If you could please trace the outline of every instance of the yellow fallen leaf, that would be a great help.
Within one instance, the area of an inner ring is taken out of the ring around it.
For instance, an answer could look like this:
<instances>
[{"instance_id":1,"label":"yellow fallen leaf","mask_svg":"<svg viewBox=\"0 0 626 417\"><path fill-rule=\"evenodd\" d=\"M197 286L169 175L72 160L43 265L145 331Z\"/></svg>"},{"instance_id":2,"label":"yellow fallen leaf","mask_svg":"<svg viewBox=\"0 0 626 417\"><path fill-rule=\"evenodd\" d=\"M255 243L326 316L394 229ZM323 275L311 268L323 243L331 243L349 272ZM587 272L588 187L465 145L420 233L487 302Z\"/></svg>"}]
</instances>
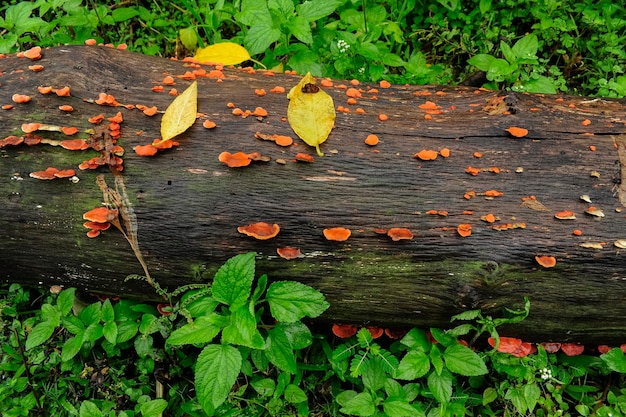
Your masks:
<instances>
[{"instance_id":1,"label":"yellow fallen leaf","mask_svg":"<svg viewBox=\"0 0 626 417\"><path fill-rule=\"evenodd\" d=\"M248 52L243 46L230 42L223 42L197 49L195 57L193 58L200 62L205 62L220 63L224 65L236 65L248 60L252 60Z\"/></svg>"},{"instance_id":2,"label":"yellow fallen leaf","mask_svg":"<svg viewBox=\"0 0 626 417\"><path fill-rule=\"evenodd\" d=\"M319 145L327 139L334 125L334 121L336 116L333 99L325 92L315 84L315 80L309 72L298 84L289 91L287 98L290 100L288 108L288 120L290 125L296 134L307 144L315 147L319 156L324 156L319 147Z\"/></svg>"},{"instance_id":3,"label":"yellow fallen leaf","mask_svg":"<svg viewBox=\"0 0 626 417\"><path fill-rule=\"evenodd\" d=\"M177 96L167 108L161 120L161 140L157 145L161 144L186 131L195 122L197 114L197 81L194 81L184 92Z\"/></svg>"}]
</instances>

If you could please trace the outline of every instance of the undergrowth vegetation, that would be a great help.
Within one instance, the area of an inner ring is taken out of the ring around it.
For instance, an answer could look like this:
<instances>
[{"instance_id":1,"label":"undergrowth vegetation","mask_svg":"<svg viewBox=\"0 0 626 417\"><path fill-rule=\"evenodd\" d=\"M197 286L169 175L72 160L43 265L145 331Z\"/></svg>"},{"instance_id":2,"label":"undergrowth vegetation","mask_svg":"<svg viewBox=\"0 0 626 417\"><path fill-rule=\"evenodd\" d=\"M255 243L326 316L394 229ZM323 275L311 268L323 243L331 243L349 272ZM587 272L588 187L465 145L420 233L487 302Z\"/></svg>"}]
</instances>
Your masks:
<instances>
[{"instance_id":1,"label":"undergrowth vegetation","mask_svg":"<svg viewBox=\"0 0 626 417\"><path fill-rule=\"evenodd\" d=\"M550 354L539 344L534 351L498 334L497 326L519 322L529 314L530 303L527 299L522 310L506 309L502 318L485 317L480 310L467 311L451 318L455 326L449 329L409 329L400 338L382 337L364 327L348 339L337 339L327 332L307 326L302 320L322 314L329 306L321 292L298 282L276 281L268 285L268 276L255 274L255 252L232 257L219 269L211 283L189 285L164 295L177 301L157 306L128 300L83 302L73 288L58 288L46 293L14 284L0 290L0 411L3 417L45 415L90 417L113 416L406 416L488 416L503 415L570 416L618 416L626 414L626 358L621 348L607 348L603 354L582 355ZM488 336L495 349L480 348L481 336Z\"/></svg>"},{"instance_id":2,"label":"undergrowth vegetation","mask_svg":"<svg viewBox=\"0 0 626 417\"><path fill-rule=\"evenodd\" d=\"M192 55L196 48L226 40L244 45L254 58L269 68L294 70L300 73L377 82L382 79L397 83L424 84L454 84L466 81L472 85L547 93L565 92L584 95L618 97L626 97L626 51L623 47L626 37L626 15L623 3L607 0L581 0L574 2L562 0L475 0L464 2L456 0L311 0L307 1L291 0L208 0L105 2L70 0L40 0L32 2L4 2L0 9L0 53L7 53L37 45L42 46L77 43L93 38L103 43L126 44L132 50L151 55L182 57Z\"/></svg>"}]
</instances>

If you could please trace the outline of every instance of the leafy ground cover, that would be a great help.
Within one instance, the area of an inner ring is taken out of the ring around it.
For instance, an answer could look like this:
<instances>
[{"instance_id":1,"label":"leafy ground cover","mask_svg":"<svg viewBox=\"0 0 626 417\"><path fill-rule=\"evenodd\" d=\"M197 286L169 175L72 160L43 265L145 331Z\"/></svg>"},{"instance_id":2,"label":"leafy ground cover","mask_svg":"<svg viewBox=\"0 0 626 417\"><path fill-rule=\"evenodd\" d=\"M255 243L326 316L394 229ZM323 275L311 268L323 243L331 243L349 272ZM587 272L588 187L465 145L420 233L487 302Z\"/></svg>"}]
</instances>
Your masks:
<instances>
[{"instance_id":1,"label":"leafy ground cover","mask_svg":"<svg viewBox=\"0 0 626 417\"><path fill-rule=\"evenodd\" d=\"M452 329L414 329L395 331L348 326L334 326L334 333L345 338L334 337L327 330L306 325L303 320L321 315L329 306L322 294L299 282L277 281L268 285L268 276L255 274L255 252L232 257L217 271L211 284L197 284L162 294L180 300L156 306L127 300L102 300L86 303L78 298L75 289L53 288L49 293L16 285L4 286L0 293L0 410L3 416L47 415L92 417L109 416L401 416L526 415L549 416L620 416L626 412L626 358L622 349L609 347L584 355L581 347L561 345L561 354L554 344L536 346L498 335L497 326L522 321L531 310L528 299L521 310L506 310L501 318L486 317L477 309L454 316ZM481 336L488 336L493 349L480 344Z\"/></svg>"},{"instance_id":2,"label":"leafy ground cover","mask_svg":"<svg viewBox=\"0 0 626 417\"><path fill-rule=\"evenodd\" d=\"M92 38L104 43L127 44L130 49L144 54L181 57L193 54L195 48L228 40L245 46L254 59L269 68L294 70L300 73L378 82L382 79L397 83L426 84L452 84L467 81L474 85L544 93L564 92L594 96L624 97L626 93L626 53L623 47L626 36L626 17L623 4L609 0L581 0L574 2L559 0L476 0L465 2L454 0L425 1L415 0L313 0L304 2L289 0L254 1L199 0L135 2L88 2L86 6L80 0L41 0L34 2L17 2L0 6L0 27L4 28L0 42L0 54L36 46L50 46L68 43L81 43Z\"/></svg>"}]
</instances>

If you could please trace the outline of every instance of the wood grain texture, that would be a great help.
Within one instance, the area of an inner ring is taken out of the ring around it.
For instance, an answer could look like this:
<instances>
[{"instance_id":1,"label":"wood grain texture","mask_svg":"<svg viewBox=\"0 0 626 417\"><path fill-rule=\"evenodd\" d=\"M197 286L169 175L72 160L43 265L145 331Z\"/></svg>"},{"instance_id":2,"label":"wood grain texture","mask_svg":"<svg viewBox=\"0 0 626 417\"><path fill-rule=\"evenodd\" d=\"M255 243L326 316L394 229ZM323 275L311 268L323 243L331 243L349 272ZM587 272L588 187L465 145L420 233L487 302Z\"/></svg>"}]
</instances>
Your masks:
<instances>
[{"instance_id":1,"label":"wood grain texture","mask_svg":"<svg viewBox=\"0 0 626 417\"><path fill-rule=\"evenodd\" d=\"M107 117L123 112L121 144L125 149L123 175L138 221L139 246L154 278L168 288L193 281L193 275L208 278L225 259L245 251L259 252L257 270L273 279L295 279L323 291L332 305L322 320L399 326L446 326L450 316L467 308L481 308L498 315L502 307L521 308L524 296L531 297L531 317L507 332L539 341L624 342L626 303L626 254L612 244L626 236L622 188L626 112L623 101L486 91L460 87L359 85L363 96L356 105L347 105L346 82L333 80L334 86L324 89L351 113L338 112L334 130L322 147L323 159L301 141L286 149L254 137L255 132L295 136L285 119L288 102L286 95L269 92L275 85L288 89L299 81L299 76L225 68L223 79L200 77L198 111L217 124L216 129L204 129L199 121L178 139L180 146L149 158L135 156L132 147L150 142L159 135L160 115L149 117L137 110L91 104L101 92L113 95L120 103L157 106L162 112L171 101L168 85L161 94L150 90L167 75L174 76L179 93L191 82L177 77L192 69L189 64L100 47L61 47L44 51L43 72L28 71L29 60L12 56L0 60L0 104L9 104L14 93L32 95L31 102L0 111L0 137L21 133L21 123L36 122L89 129L88 118L102 112ZM49 167L72 168L99 153L92 151L70 151L46 145L21 146L0 149L0 275L5 281L73 286L92 291L152 299L150 287L123 281L128 274L141 274L140 266L120 232L110 229L94 240L86 237L81 214L101 204L103 195L95 183L96 174L104 173L110 186L114 182L108 168L77 172L80 182L34 180L28 173ZM222 151L260 152L273 160L231 170L217 160ZM282 230L275 239L260 242L237 232L236 227L259 221L279 224ZM416 235L412 240L395 242L374 229L406 226ZM326 242L321 230L338 226L353 230L347 242ZM450 149L451 157L422 162L413 156L422 149ZM234 116L228 102L244 110L263 106L270 114L264 118ZM276 247L300 247L303 257L290 261L278 258ZM71 97L38 94L38 86L71 87ZM605 215L602 219L583 213L590 206L579 198L585 193ZM535 255L556 256L557 266L543 270L534 260ZM514 139L504 130L512 125L529 129L528 137ZM556 220L553 213L567 209L576 212L576 220ZM547 210L530 209L521 198L533 195ZM462 239L455 230L459 223L472 224L472 235ZM294 162L297 151L316 156L313 164ZM362 142L370 132L379 136L380 144L371 148ZM525 228L497 231L493 225L525 223ZM435 114L419 107L428 100L439 106ZM500 219L491 225L479 219L490 212ZM582 242L602 242L601 250L580 247ZM68 114L57 109L60 104L71 104L76 110ZM488 199L482 194L492 189L504 195ZM42 132L43 137L62 140L62 134ZM480 169L476 177L465 172L469 166ZM259 98L253 91L262 88L269 93ZM380 113L390 116L385 123L378 119ZM573 229L582 229L583 236L573 236ZM467 200L463 195L473 191L477 196ZM426 213L447 210L447 216Z\"/></svg>"}]
</instances>

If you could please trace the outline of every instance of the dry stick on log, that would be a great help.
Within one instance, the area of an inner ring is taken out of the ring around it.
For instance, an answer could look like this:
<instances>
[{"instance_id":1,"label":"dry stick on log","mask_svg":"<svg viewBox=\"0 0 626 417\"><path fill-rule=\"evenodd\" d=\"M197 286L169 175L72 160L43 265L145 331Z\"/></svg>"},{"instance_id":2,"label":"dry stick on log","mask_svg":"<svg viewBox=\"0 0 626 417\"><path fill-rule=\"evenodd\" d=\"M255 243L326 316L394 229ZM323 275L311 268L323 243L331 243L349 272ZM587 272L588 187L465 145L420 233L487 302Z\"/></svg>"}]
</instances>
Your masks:
<instances>
[{"instance_id":1,"label":"dry stick on log","mask_svg":"<svg viewBox=\"0 0 626 417\"><path fill-rule=\"evenodd\" d=\"M626 325L625 253L613 243L626 239L624 175L626 114L623 101L521 94L454 87L360 85L356 104L347 104L348 83L335 80L325 89L346 112L338 112L334 130L322 149L327 156L320 158L298 139L288 148L255 138L255 133L294 136L286 120L287 94L269 92L277 85L289 90L301 77L242 69L197 68L189 64L100 47L61 47L43 51L42 72L29 71L29 59L10 56L0 60L0 104L13 104L13 109L0 111L1 136L23 136L19 126L31 122L92 129L87 119L100 113L107 117L123 112L120 143L125 149L123 177L137 219L139 248L154 279L166 289L210 277L221 263L238 252L257 251L259 271L275 279L295 279L323 291L332 305L322 320L391 326L446 326L452 314L476 308L498 315L502 307L522 308L524 295L532 301L530 318L504 332L531 340L622 343ZM94 182L100 173L113 178L107 167L77 172L78 184L65 180L43 181L29 178L29 173L50 167L73 168L100 153L90 150L76 152L42 144L35 146L5 146L0 156L0 231L0 268L4 281L46 285L56 284L129 297L159 299L146 284L123 281L126 276L142 270L122 235L111 229L95 239L86 238L81 214L102 204L102 194ZM192 70L204 70L212 77L198 76L200 120L177 140L181 145L150 158L137 156L131 149L159 137L159 116L147 116L139 110L95 105L100 93L111 95L121 104L156 106L162 112L172 100L169 89L185 90ZM272 159L234 170L217 161L222 151L258 152ZM262 241L237 233L237 227L261 221L280 224L281 231L275 238ZM326 241L322 231L334 227L349 228L353 233L346 242ZM260 118L234 116L228 102L245 111L261 106L270 114ZM396 241L376 230L409 228L414 238ZM450 157L424 161L413 156L422 150L440 151L447 147ZM70 97L39 94L37 86L71 87ZM288 261L280 258L275 250L284 247L300 248L302 257ZM546 270L535 261L536 256L556 257L556 265ZM61 132L37 132L53 144L66 138ZM505 129L515 126L528 129L527 137L514 138ZM10 100L14 93L31 95L32 101L18 105ZM553 215L565 209L575 212L575 220L558 220ZM294 162L299 151L316 157L313 163ZM471 235L462 238L456 228L461 224L471 224ZM373 148L363 142L369 134L376 134L381 141ZM213 130L201 127L205 118L217 123ZM586 213L590 205L602 211L603 217ZM176 85L163 85L165 76L172 76ZM59 110L59 105L72 105L73 113ZM587 194L591 204L580 199Z\"/></svg>"}]
</instances>

